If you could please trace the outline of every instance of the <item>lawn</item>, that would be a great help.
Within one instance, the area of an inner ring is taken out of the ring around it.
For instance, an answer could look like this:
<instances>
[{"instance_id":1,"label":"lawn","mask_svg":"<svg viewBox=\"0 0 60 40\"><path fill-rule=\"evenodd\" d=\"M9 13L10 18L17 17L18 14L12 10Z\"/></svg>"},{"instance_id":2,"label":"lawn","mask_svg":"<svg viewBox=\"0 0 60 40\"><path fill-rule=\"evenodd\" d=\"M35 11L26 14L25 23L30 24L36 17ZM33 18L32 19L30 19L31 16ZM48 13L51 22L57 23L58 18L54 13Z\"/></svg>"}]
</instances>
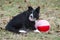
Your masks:
<instances>
[{"instance_id":1,"label":"lawn","mask_svg":"<svg viewBox=\"0 0 60 40\"><path fill-rule=\"evenodd\" d=\"M0 40L60 40L60 0L0 0ZM18 14L26 10L27 10L28 6L33 6L31 7L35 8L39 6L41 7L40 14L40 18L47 20L48 20L51 26L50 32L48 33L38 33L30 32L26 34L17 34L4 30L6 25L7 25L10 19L11 19Z\"/></svg>"}]
</instances>

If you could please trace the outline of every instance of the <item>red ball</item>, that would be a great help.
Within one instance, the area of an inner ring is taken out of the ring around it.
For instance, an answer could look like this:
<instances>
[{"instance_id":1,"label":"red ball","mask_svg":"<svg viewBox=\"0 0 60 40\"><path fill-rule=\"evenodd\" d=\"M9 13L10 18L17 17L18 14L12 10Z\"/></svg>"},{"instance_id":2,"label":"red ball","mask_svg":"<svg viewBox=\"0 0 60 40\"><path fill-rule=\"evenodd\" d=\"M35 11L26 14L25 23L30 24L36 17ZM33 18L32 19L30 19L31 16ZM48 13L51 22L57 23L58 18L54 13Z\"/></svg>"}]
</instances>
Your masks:
<instances>
[{"instance_id":1,"label":"red ball","mask_svg":"<svg viewBox=\"0 0 60 40\"><path fill-rule=\"evenodd\" d=\"M48 26L38 26L37 29L42 32L44 32L48 31L50 27Z\"/></svg>"},{"instance_id":2,"label":"red ball","mask_svg":"<svg viewBox=\"0 0 60 40\"><path fill-rule=\"evenodd\" d=\"M45 32L49 31L50 27L50 25L48 21L46 20L38 20L37 22L36 20L35 27L41 32Z\"/></svg>"}]
</instances>

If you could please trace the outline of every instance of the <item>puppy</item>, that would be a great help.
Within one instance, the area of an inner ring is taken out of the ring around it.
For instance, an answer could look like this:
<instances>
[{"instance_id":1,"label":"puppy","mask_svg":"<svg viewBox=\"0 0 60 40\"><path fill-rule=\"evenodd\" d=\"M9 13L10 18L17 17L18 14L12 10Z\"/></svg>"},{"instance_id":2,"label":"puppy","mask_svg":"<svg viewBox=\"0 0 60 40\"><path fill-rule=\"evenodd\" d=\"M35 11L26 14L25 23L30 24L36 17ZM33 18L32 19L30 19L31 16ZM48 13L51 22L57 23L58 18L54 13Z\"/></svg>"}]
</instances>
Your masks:
<instances>
[{"instance_id":1,"label":"puppy","mask_svg":"<svg viewBox=\"0 0 60 40\"><path fill-rule=\"evenodd\" d=\"M36 30L35 26L34 28L35 22L38 18L39 20L39 15L40 7L39 6L35 9L33 9L30 5L27 10L22 13L21 13L16 16L12 18L14 19L10 20L10 21L6 26L6 30L17 33L21 33L21 32L25 33L29 30Z\"/></svg>"}]
</instances>

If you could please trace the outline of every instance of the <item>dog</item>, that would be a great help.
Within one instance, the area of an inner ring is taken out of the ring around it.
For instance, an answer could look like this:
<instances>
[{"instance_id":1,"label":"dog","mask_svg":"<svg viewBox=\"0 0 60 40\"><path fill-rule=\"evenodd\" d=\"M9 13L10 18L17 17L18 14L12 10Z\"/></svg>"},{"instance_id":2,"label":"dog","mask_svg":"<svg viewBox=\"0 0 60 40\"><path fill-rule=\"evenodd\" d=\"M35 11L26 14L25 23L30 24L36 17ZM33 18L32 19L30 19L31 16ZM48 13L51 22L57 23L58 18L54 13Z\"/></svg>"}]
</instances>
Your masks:
<instances>
[{"instance_id":1,"label":"dog","mask_svg":"<svg viewBox=\"0 0 60 40\"><path fill-rule=\"evenodd\" d=\"M21 33L21 32L25 33L29 30L36 30L35 26L33 25L35 25L35 21L39 19L40 7L39 6L35 9L33 9L30 5L27 10L21 13L14 17L13 16L13 20L12 18L6 26L6 30L17 33Z\"/></svg>"}]
</instances>

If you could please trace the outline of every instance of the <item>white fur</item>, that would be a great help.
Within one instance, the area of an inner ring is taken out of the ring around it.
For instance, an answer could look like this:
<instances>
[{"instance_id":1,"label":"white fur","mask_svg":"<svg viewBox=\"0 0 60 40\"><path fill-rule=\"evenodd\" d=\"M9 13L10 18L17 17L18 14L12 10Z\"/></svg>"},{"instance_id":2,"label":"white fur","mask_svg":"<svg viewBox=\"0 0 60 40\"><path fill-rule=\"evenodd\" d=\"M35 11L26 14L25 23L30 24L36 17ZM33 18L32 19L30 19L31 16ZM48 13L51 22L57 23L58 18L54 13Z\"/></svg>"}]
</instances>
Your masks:
<instances>
[{"instance_id":1,"label":"white fur","mask_svg":"<svg viewBox=\"0 0 60 40\"><path fill-rule=\"evenodd\" d=\"M39 33L41 32L37 29L35 30L33 31Z\"/></svg>"},{"instance_id":2,"label":"white fur","mask_svg":"<svg viewBox=\"0 0 60 40\"><path fill-rule=\"evenodd\" d=\"M19 30L20 33L28 33L24 30Z\"/></svg>"},{"instance_id":3,"label":"white fur","mask_svg":"<svg viewBox=\"0 0 60 40\"><path fill-rule=\"evenodd\" d=\"M36 19L37 18L33 18L33 14L34 13L30 14L29 19L31 21L35 21ZM31 18L31 16L32 16L32 17Z\"/></svg>"}]
</instances>

